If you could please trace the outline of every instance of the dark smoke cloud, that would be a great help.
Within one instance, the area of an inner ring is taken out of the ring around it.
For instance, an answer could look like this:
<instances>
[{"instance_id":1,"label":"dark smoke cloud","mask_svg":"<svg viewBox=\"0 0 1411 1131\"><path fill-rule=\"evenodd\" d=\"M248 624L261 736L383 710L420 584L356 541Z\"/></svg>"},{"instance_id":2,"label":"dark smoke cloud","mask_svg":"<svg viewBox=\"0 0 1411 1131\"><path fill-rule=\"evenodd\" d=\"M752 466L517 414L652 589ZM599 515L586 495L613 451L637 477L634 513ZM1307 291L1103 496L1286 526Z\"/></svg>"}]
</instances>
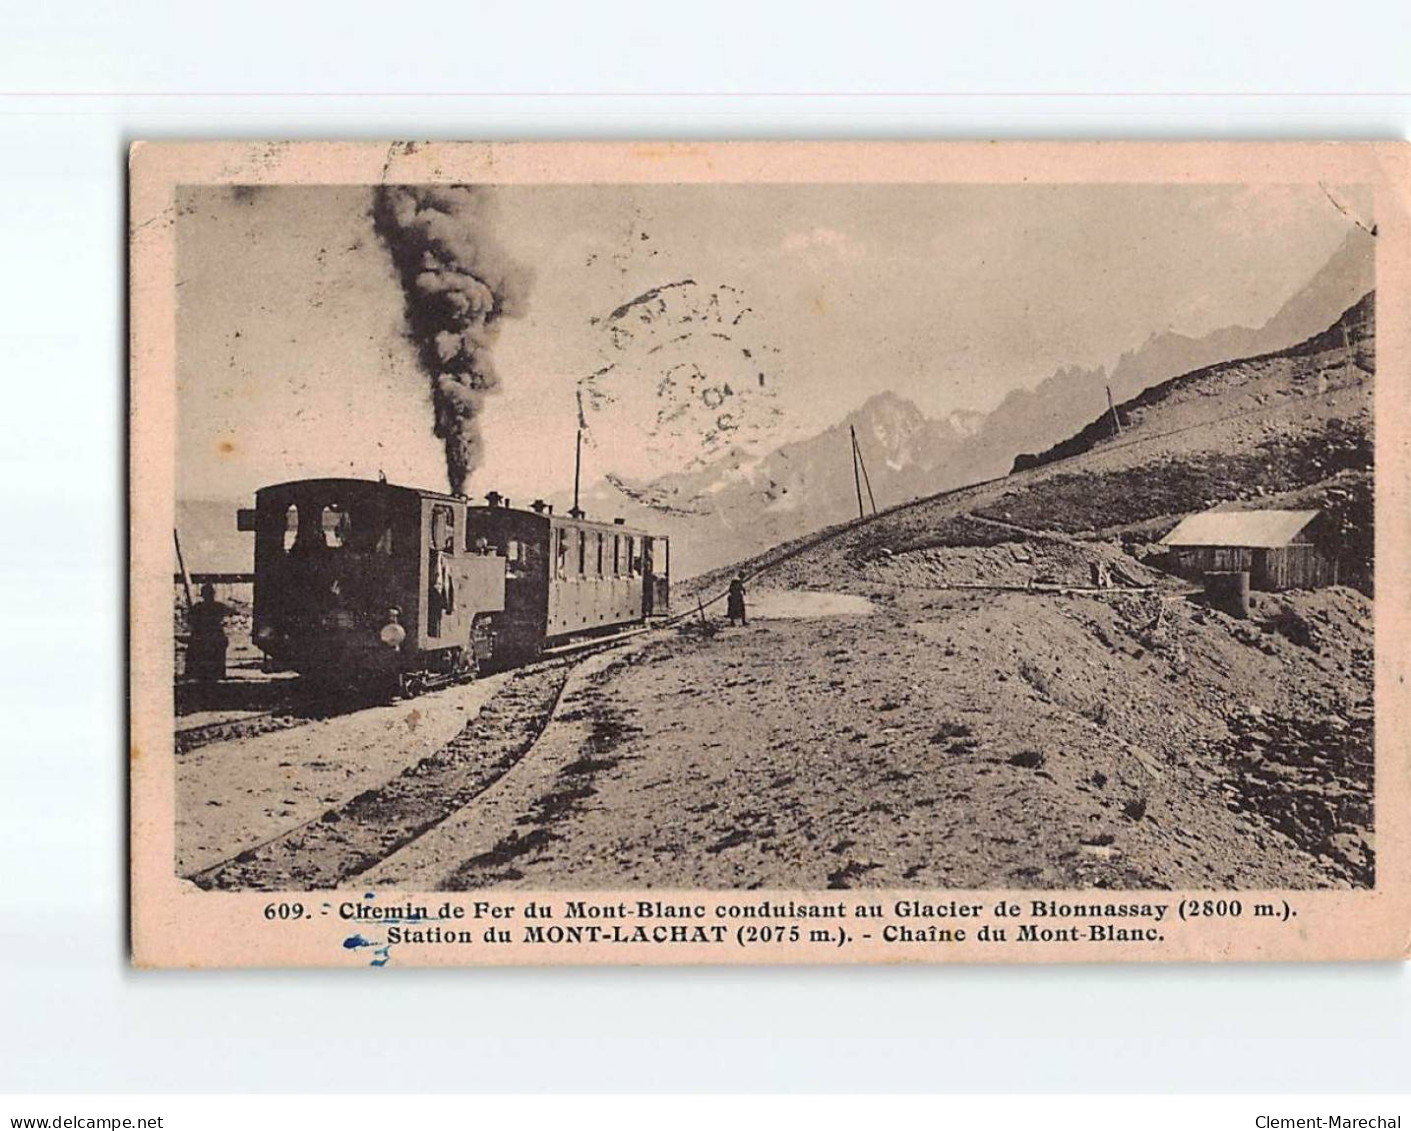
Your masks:
<instances>
[{"instance_id":1,"label":"dark smoke cloud","mask_svg":"<svg viewBox=\"0 0 1411 1131\"><path fill-rule=\"evenodd\" d=\"M491 219L492 199L486 190L472 186L379 186L373 204L374 229L388 248L402 284L409 335L417 348L420 365L430 380L434 414L434 433L444 444L450 491L463 494L467 477L477 463L480 438L478 419L484 396L499 383L491 354L500 319L524 314L531 277L527 269L512 261L493 234Z\"/></svg>"}]
</instances>

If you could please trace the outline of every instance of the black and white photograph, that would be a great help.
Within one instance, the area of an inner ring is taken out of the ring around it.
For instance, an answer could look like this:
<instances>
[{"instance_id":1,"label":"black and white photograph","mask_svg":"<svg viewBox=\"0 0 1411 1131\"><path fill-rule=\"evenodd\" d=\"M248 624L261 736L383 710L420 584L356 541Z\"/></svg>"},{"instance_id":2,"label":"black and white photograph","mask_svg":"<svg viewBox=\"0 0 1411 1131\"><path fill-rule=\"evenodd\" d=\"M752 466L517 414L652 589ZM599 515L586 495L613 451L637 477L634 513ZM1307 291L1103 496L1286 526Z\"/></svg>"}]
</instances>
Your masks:
<instances>
[{"instance_id":1,"label":"black and white photograph","mask_svg":"<svg viewBox=\"0 0 1411 1131\"><path fill-rule=\"evenodd\" d=\"M0 356L7 378L0 465L1 840L0 1127L167 1131L387 1126L752 1128L962 1125L985 1131L1399 1131L1411 1110L1411 397L1411 6L1386 3L1029 4L569 3L70 3L1 9Z\"/></svg>"},{"instance_id":2,"label":"black and white photograph","mask_svg":"<svg viewBox=\"0 0 1411 1131\"><path fill-rule=\"evenodd\" d=\"M958 892L1021 892L1020 942L1160 945L1187 892L1367 892L1377 889L1374 597L1378 213L1375 185L1342 169L1296 182L1007 180L510 183L402 179L428 159L416 142L388 145L377 183L281 183L279 176L176 184L160 218L172 253L173 523L170 550L172 856L178 890L191 893L350 892L369 906L324 896L319 912L361 920L390 893L638 893L642 900L574 901L569 919L632 920L610 937L640 944L645 920L701 917L702 906L653 892L814 893L714 908L767 930L854 915L833 893L848 892L902 920L877 936L923 961L987 904L932 897ZM237 153L256 170L281 168L285 146ZM1258 897L1251 914L1287 923L1295 904ZM354 932L344 940L387 961L387 940ZM858 937L825 923L814 941L844 948ZM390 929L390 942L445 942ZM430 913L394 900L402 919Z\"/></svg>"}]
</instances>

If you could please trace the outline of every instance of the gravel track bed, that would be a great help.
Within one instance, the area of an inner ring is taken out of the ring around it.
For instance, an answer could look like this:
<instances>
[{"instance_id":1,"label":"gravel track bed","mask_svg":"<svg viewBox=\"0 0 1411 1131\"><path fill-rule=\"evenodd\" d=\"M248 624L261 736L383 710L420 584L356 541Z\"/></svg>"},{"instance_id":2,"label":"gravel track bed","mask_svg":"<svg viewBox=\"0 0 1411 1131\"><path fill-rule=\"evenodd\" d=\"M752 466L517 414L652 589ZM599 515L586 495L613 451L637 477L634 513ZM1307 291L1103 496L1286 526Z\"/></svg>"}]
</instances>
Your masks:
<instances>
[{"instance_id":1,"label":"gravel track bed","mask_svg":"<svg viewBox=\"0 0 1411 1131\"><path fill-rule=\"evenodd\" d=\"M381 786L359 794L340 808L190 877L201 888L224 890L307 890L332 888L351 879L440 823L502 777L533 745L554 710L572 666L565 662L516 672L501 691L449 744Z\"/></svg>"}]
</instances>

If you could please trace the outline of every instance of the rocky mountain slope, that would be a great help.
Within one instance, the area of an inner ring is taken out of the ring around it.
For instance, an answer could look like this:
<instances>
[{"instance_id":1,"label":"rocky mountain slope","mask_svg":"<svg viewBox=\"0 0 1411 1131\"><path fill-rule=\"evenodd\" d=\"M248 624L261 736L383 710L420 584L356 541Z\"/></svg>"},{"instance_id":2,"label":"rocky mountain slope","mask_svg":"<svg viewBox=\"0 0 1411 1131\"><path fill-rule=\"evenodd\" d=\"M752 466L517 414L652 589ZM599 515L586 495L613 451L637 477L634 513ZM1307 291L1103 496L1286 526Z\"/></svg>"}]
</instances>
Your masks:
<instances>
[{"instance_id":1,"label":"rocky mountain slope","mask_svg":"<svg viewBox=\"0 0 1411 1131\"><path fill-rule=\"evenodd\" d=\"M1125 428L1119 437L1095 427L1048 461L992 482L955 490L784 545L742 564L757 598L776 588L839 591L866 597L878 611L860 631L847 631L844 656L867 654L866 675L837 669L858 696L874 682L905 709L864 727L867 748L886 749L893 771L922 748L920 731L943 716L958 739L944 770L923 759L936 798L961 788L1003 875L1035 886L1258 885L1279 872L1290 886L1371 884L1374 873L1372 818L1372 386L1375 357L1375 303L1368 295L1322 332L1288 350L1202 369L1156 387L1120 406ZM1205 605L1192 586L1161 571L1157 541L1186 514L1209 507L1326 507L1339 519L1344 575L1359 586L1253 596L1252 617L1238 620ZM895 842L884 828L870 826L866 841L850 830L842 849L857 884L894 883ZM728 569L680 588L683 603L716 595ZM1130 593L1090 591L1093 565L1102 563ZM755 671L747 650L731 680L776 678L777 664ZM1013 816L1022 831L993 829L994 807ZM930 857L914 846L916 875L936 875Z\"/></svg>"},{"instance_id":2,"label":"rocky mountain slope","mask_svg":"<svg viewBox=\"0 0 1411 1131\"><path fill-rule=\"evenodd\" d=\"M1104 547L1129 559L1143 555L1186 514L1217 505L1240 508L1309 506L1334 509L1345 521L1342 553L1350 576L1364 575L1370 585L1372 542L1372 406L1375 357L1375 301L1368 294L1329 326L1288 350L1205 368L1164 383L1118 406L1124 430L1117 436L1104 416L1036 462L988 482L952 490L891 509L874 520L850 523L786 543L742 563L750 573L768 567L797 584L820 585L833 576L860 584L894 574L901 578L920 555L944 549L948 569L960 569L953 551L1028 540ZM696 584L708 588L728 571L705 574ZM1027 581L1022 561L1011 576L1018 584Z\"/></svg>"},{"instance_id":3,"label":"rocky mountain slope","mask_svg":"<svg viewBox=\"0 0 1411 1131\"><path fill-rule=\"evenodd\" d=\"M700 572L812 530L858 515L858 482L854 478L850 429L855 429L867 477L861 488L865 508L870 512L873 499L879 509L934 491L934 483L944 480L949 459L973 433L979 414L957 413L941 420L926 417L912 402L888 392L874 396L839 423L814 436L782 445L758 457L739 447L685 471L642 483L611 474L586 492L582 504L590 516L621 516L630 523L671 536L678 574ZM568 506L568 494L556 498L557 506Z\"/></svg>"},{"instance_id":4,"label":"rocky mountain slope","mask_svg":"<svg viewBox=\"0 0 1411 1131\"><path fill-rule=\"evenodd\" d=\"M1230 360L1253 357L1293 347L1328 326L1375 286L1374 238L1355 228L1327 263L1261 327L1227 327L1197 339L1171 332L1155 333L1139 348L1123 354L1111 369L1063 368L1034 388L1014 391L985 421L972 444L958 459L954 473L963 477L945 487L1004 474L1016 456L1043 450L1075 432L1105 408L1107 385L1118 403L1173 377Z\"/></svg>"},{"instance_id":5,"label":"rocky mountain slope","mask_svg":"<svg viewBox=\"0 0 1411 1131\"><path fill-rule=\"evenodd\" d=\"M927 418L910 402L887 392L874 397L837 425L820 434L760 455L738 444L681 470L647 481L612 475L592 488L587 505L591 513L611 513L672 536L681 575L697 573L839 521L857 512L847 427L856 427L878 507L1005 475L1017 459L1027 466L1037 453L1060 446L1107 408L1107 385L1118 402L1129 401L1150 388L1208 367L1294 348L1325 330L1373 288L1373 238L1354 230L1331 259L1260 328L1229 327L1197 339L1173 333L1153 334L1143 346L1122 356L1112 370L1064 367L1034 388L1014 390L992 413L955 413L941 421Z\"/></svg>"}]
</instances>

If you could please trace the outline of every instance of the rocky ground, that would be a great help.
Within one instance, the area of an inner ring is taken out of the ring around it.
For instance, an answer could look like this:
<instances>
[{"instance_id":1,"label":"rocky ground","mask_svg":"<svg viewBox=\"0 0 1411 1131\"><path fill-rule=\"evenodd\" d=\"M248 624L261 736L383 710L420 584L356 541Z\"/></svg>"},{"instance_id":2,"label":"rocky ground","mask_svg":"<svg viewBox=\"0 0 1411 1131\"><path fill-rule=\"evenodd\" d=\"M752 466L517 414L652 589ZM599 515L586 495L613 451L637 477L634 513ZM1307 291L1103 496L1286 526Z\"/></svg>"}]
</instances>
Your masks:
<instances>
[{"instance_id":1,"label":"rocky ground","mask_svg":"<svg viewBox=\"0 0 1411 1131\"><path fill-rule=\"evenodd\" d=\"M238 738L212 742L176 754L177 872L185 877L194 876L335 810L363 792L380 787L408 767L448 746L499 688L505 677L499 676L410 703L379 706L348 714L305 720L301 725L263 733L240 732Z\"/></svg>"},{"instance_id":2,"label":"rocky ground","mask_svg":"<svg viewBox=\"0 0 1411 1131\"><path fill-rule=\"evenodd\" d=\"M441 752L418 760L371 742L349 757L383 762L317 803L335 818L290 807L287 836L197 878L205 886L283 884L290 866L318 887L354 882L422 889L509 886L546 889L669 888L1306 888L1368 885L1372 880L1369 602L1351 590L1257 597L1254 618L1243 622L1206 608L1168 582L1147 593L1089 594L874 586L873 595L755 591L752 623L739 629L691 620L577 664L533 746L481 757L463 739L485 725L462 689L437 734L463 727ZM403 814L408 777L425 792L428 773L456 778L440 801ZM189 815L202 795L240 792L236 780L215 786L194 760L185 767ZM305 745L324 762L341 757L309 727L246 741ZM210 820L181 826L201 844L181 849L188 864L209 863ZM217 742L194 754L212 766L242 744ZM387 709L388 719L449 701L433 696ZM249 765L286 776L291 768L267 757ZM295 824L314 817L315 839Z\"/></svg>"},{"instance_id":3,"label":"rocky ground","mask_svg":"<svg viewBox=\"0 0 1411 1131\"><path fill-rule=\"evenodd\" d=\"M873 614L768 620L714 634L680 631L618 657L565 695L566 718L590 720L588 734L544 735L543 749L559 766L500 841L446 873L446 886L790 888L895 887L1317 887L1369 882L1371 855L1366 707L1335 690L1362 661L1335 645L1319 650L1173 598L1067 598L1011 593L920 593L877 604ZM1327 622L1361 619L1367 613L1359 598L1339 593L1279 602ZM1275 779L1273 786L1250 773L1252 760ZM1323 745L1329 725L1338 730L1340 746Z\"/></svg>"}]
</instances>

